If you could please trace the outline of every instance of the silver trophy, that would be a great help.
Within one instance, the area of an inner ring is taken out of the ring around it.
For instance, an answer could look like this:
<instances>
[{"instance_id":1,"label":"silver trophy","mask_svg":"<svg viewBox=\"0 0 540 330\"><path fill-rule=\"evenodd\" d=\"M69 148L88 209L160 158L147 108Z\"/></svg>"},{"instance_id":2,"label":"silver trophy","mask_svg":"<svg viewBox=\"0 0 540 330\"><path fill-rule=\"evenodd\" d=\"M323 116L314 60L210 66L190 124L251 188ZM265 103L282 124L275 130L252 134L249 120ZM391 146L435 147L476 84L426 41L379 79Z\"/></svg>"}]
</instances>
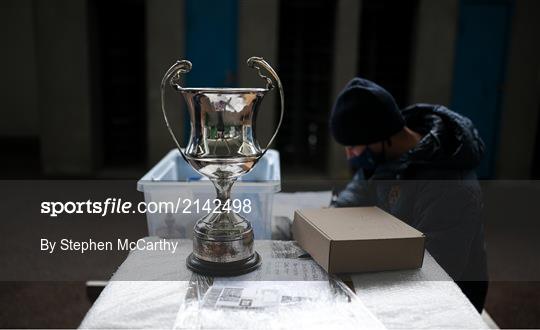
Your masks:
<instances>
[{"instance_id":1,"label":"silver trophy","mask_svg":"<svg viewBox=\"0 0 540 330\"><path fill-rule=\"evenodd\" d=\"M199 173L209 178L214 185L217 193L217 213L211 212L197 221L193 231L193 251L187 259L188 268L202 274L214 276L232 276L247 273L259 267L261 263L261 256L253 249L254 235L250 221L230 210L230 192L233 184L240 176L250 171L264 154L275 138L283 120L284 108L284 96L281 81L270 65L260 57L252 57L247 60L248 66L257 70L258 74L265 82L265 88L185 88L180 85L180 76L191 71L192 65L188 60L178 61L167 71L162 80L161 87L162 109L167 127L183 158ZM166 88L170 86L182 94L188 106L191 132L188 143L184 151L173 133L167 117L164 100ZM281 110L276 130L270 139L266 148L261 149L257 141L255 132L258 107L267 93L276 87L280 90Z\"/></svg>"}]
</instances>

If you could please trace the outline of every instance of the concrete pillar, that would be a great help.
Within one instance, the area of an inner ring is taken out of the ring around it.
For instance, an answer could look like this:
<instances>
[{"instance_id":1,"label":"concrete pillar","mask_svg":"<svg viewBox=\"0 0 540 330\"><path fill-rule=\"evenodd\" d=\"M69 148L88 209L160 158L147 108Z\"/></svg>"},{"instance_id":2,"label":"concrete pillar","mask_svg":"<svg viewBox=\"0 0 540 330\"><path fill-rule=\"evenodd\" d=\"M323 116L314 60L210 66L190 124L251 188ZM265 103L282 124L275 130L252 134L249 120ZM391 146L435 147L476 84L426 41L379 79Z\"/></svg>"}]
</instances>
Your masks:
<instances>
[{"instance_id":1,"label":"concrete pillar","mask_svg":"<svg viewBox=\"0 0 540 330\"><path fill-rule=\"evenodd\" d=\"M92 112L91 105L90 76L87 11L87 2L83 0L35 0L36 51L38 80L38 105L40 120L41 150L44 173L51 174L87 175L94 171L94 153Z\"/></svg>"},{"instance_id":2,"label":"concrete pillar","mask_svg":"<svg viewBox=\"0 0 540 330\"><path fill-rule=\"evenodd\" d=\"M2 45L2 50L0 54L0 62L2 66L2 79L0 79L0 99L2 103L0 108L2 119L0 123L0 136L37 136L39 131L38 124L38 116L36 96L37 92L36 85L36 69L33 9L33 4L31 0L5 0L0 2L0 38Z\"/></svg>"},{"instance_id":3,"label":"concrete pillar","mask_svg":"<svg viewBox=\"0 0 540 330\"><path fill-rule=\"evenodd\" d=\"M336 15L334 63L334 72L332 80L332 103L347 82L357 74L358 52L358 44L360 29L361 9L362 1L354 0L339 0L337 6ZM330 178L340 179L350 177L350 175L343 147L335 142L332 137L329 137L328 156L327 162L328 174Z\"/></svg>"},{"instance_id":4,"label":"concrete pillar","mask_svg":"<svg viewBox=\"0 0 540 330\"><path fill-rule=\"evenodd\" d=\"M185 50L185 27L184 8L185 2L181 0L146 0L147 58L147 111L148 124L147 128L148 146L148 165L154 164L170 150L176 147L167 130L161 111L160 88L161 79L166 71L176 60L184 58ZM183 97L178 93L169 88L167 106L170 122L179 140L184 144L184 120L189 120L188 116L184 116L185 109Z\"/></svg>"},{"instance_id":5,"label":"concrete pillar","mask_svg":"<svg viewBox=\"0 0 540 330\"><path fill-rule=\"evenodd\" d=\"M420 0L419 5L416 28L416 49L413 53L414 55L412 64L410 97L411 103L433 103L448 106L451 101L456 37L458 20L458 0Z\"/></svg>"},{"instance_id":6,"label":"concrete pillar","mask_svg":"<svg viewBox=\"0 0 540 330\"><path fill-rule=\"evenodd\" d=\"M521 0L515 2L515 6L512 21L506 76L502 101L500 146L496 172L498 178L515 179L530 178L533 157L540 104L540 42L540 19L540 2L535 0Z\"/></svg>"},{"instance_id":7,"label":"concrete pillar","mask_svg":"<svg viewBox=\"0 0 540 330\"><path fill-rule=\"evenodd\" d=\"M279 24L279 0L239 0L238 3L238 78L238 87L264 87L265 83L257 74L256 70L249 68L246 64L246 60L252 56L259 56L263 58L272 65L279 75L278 58ZM279 115L279 99L278 92L276 89L264 99L257 120L258 125L257 130L257 137L262 147L266 145L275 129L276 120ZM285 89L285 100L287 97Z\"/></svg>"}]
</instances>

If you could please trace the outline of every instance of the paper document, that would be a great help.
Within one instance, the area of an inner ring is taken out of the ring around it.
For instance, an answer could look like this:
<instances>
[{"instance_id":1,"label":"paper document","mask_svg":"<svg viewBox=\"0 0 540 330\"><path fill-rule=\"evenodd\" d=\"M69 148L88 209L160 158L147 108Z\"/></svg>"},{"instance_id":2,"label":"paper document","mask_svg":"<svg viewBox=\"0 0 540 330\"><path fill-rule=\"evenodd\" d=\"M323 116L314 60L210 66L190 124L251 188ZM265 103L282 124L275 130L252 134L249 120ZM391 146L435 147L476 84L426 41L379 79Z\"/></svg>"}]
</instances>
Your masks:
<instances>
[{"instance_id":1,"label":"paper document","mask_svg":"<svg viewBox=\"0 0 540 330\"><path fill-rule=\"evenodd\" d=\"M298 281L294 282L278 281L232 281L219 279L215 281L199 303L186 304L180 310L175 325L176 329L195 327L202 329L249 329L253 328L274 329L356 329L360 328L379 329L385 329L382 325L353 293L335 285L336 281Z\"/></svg>"}]
</instances>

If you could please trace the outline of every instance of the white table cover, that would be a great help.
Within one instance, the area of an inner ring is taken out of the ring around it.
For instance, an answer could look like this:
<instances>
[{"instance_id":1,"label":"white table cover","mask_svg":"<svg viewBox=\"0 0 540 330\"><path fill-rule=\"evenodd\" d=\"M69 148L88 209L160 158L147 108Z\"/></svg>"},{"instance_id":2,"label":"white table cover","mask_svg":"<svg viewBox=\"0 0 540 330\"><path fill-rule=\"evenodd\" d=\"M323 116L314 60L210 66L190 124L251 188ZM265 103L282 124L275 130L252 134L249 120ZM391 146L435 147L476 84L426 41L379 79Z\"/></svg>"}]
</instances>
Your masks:
<instances>
[{"instance_id":1,"label":"white table cover","mask_svg":"<svg viewBox=\"0 0 540 330\"><path fill-rule=\"evenodd\" d=\"M352 276L355 290L360 299L375 316L388 328L488 328L469 301L430 255L426 251L423 268L416 270L371 273ZM172 254L168 252L156 251L133 251L120 267L82 322L80 328L173 328L179 309L185 298L188 286L185 268L185 260L186 252ZM184 247L183 251L189 251L188 241L182 240L180 245Z\"/></svg>"}]
</instances>

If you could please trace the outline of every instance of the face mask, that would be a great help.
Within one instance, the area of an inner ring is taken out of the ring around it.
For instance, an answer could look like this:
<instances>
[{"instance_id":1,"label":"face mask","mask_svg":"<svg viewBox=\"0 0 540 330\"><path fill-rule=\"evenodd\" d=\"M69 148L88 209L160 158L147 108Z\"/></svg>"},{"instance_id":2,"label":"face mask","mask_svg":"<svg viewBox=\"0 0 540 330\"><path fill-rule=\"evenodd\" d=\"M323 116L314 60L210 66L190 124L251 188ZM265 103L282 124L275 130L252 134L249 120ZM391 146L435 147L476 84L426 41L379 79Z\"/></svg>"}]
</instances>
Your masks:
<instances>
[{"instance_id":1,"label":"face mask","mask_svg":"<svg viewBox=\"0 0 540 330\"><path fill-rule=\"evenodd\" d=\"M383 144L382 151L380 154L376 154L366 147L364 151L360 155L350 158L348 161L350 165L353 169L360 169L360 168L368 170L372 170L385 161L385 155L384 142Z\"/></svg>"}]
</instances>

